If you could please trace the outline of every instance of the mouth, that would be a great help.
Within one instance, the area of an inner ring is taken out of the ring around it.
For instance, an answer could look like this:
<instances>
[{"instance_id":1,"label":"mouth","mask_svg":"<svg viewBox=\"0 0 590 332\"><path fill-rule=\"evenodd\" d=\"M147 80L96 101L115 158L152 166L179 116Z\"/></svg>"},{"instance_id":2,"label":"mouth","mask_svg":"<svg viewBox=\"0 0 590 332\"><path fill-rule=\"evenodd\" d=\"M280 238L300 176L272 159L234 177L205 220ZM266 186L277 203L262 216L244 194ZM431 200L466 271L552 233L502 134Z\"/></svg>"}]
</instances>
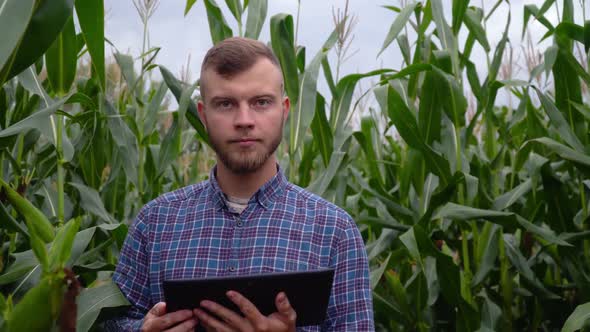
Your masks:
<instances>
[{"instance_id":1,"label":"mouth","mask_svg":"<svg viewBox=\"0 0 590 332\"><path fill-rule=\"evenodd\" d=\"M236 144L242 147L249 147L260 141L260 140L253 138L238 138L240 139L235 139L228 141L232 144Z\"/></svg>"},{"instance_id":2,"label":"mouth","mask_svg":"<svg viewBox=\"0 0 590 332\"><path fill-rule=\"evenodd\" d=\"M256 142L260 140L253 138L237 138L239 139L234 139L230 140L230 143L243 143Z\"/></svg>"}]
</instances>

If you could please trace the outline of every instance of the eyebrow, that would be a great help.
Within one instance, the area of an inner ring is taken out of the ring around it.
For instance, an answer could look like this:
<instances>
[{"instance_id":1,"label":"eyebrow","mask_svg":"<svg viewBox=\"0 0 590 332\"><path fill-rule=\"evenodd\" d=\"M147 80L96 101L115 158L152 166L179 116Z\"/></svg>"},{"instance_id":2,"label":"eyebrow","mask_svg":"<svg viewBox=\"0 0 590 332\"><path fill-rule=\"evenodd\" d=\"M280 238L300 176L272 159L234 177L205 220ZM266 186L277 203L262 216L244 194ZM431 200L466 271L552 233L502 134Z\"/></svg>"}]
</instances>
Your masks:
<instances>
[{"instance_id":1,"label":"eyebrow","mask_svg":"<svg viewBox=\"0 0 590 332\"><path fill-rule=\"evenodd\" d=\"M228 100L233 101L235 100L235 98L228 96L213 96L209 101L210 103L214 103L216 102Z\"/></svg>"},{"instance_id":2,"label":"eyebrow","mask_svg":"<svg viewBox=\"0 0 590 332\"><path fill-rule=\"evenodd\" d=\"M276 99L275 95L271 94L260 94L262 95L257 95L249 99L253 100L254 99L267 98L275 100Z\"/></svg>"},{"instance_id":3,"label":"eyebrow","mask_svg":"<svg viewBox=\"0 0 590 332\"><path fill-rule=\"evenodd\" d=\"M237 99L235 97L227 96L215 96L211 98L209 102L213 103L215 102L227 100L234 101ZM275 95L271 94L259 94L261 95L256 95L250 98L249 99L249 100L253 100L263 98L268 98L273 100L277 99Z\"/></svg>"}]
</instances>

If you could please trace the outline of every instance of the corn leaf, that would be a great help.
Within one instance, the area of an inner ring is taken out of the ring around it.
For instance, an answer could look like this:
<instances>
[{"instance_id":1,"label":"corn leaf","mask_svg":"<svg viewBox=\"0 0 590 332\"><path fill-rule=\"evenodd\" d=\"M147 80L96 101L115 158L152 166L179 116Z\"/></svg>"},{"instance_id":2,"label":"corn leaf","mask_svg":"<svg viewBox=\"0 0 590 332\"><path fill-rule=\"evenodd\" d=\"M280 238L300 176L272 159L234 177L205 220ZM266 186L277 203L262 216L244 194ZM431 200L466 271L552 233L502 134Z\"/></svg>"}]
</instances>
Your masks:
<instances>
[{"instance_id":1,"label":"corn leaf","mask_svg":"<svg viewBox=\"0 0 590 332\"><path fill-rule=\"evenodd\" d=\"M208 135L204 126L198 116L198 114L195 103L190 102L188 105L188 110L186 113L186 117L191 125L195 128L197 132L200 139L207 144L209 143ZM169 70L162 66L160 66L160 71L165 82L168 87L175 97L178 103L181 101L182 95L183 88L182 90L181 82L176 79Z\"/></svg>"},{"instance_id":2,"label":"corn leaf","mask_svg":"<svg viewBox=\"0 0 590 332\"><path fill-rule=\"evenodd\" d=\"M159 153L157 167L158 165L158 176L162 174L172 163L181 153L181 131L179 118L181 117L176 112L173 116L173 120L172 124L162 142Z\"/></svg>"},{"instance_id":3,"label":"corn leaf","mask_svg":"<svg viewBox=\"0 0 590 332\"><path fill-rule=\"evenodd\" d=\"M414 11L418 3L412 2L407 5L401 11L396 17L392 24L383 44L377 56L379 56L398 36L402 29L406 26L411 15Z\"/></svg>"},{"instance_id":4,"label":"corn leaf","mask_svg":"<svg viewBox=\"0 0 590 332\"><path fill-rule=\"evenodd\" d=\"M55 0L53 1L40 1L36 7L33 15L22 38L20 43L11 56L12 60L9 60L10 66L4 66L0 71L0 84L17 75L33 64L42 56L55 40L73 13L74 0Z\"/></svg>"},{"instance_id":5,"label":"corn leaf","mask_svg":"<svg viewBox=\"0 0 590 332\"><path fill-rule=\"evenodd\" d=\"M11 232L19 232L23 235L28 238L29 234L24 226L13 218L13 217L8 211L5 205L0 201L0 227L1 227Z\"/></svg>"},{"instance_id":6,"label":"corn leaf","mask_svg":"<svg viewBox=\"0 0 590 332\"><path fill-rule=\"evenodd\" d=\"M24 218L30 235L30 240L33 241L33 238L39 238L46 243L51 242L54 238L55 234L53 226L44 214L28 200L16 191L8 184L4 180L0 179L1 192L10 203L15 210Z\"/></svg>"},{"instance_id":7,"label":"corn leaf","mask_svg":"<svg viewBox=\"0 0 590 332\"><path fill-rule=\"evenodd\" d=\"M57 312L60 306L62 293L63 281L48 277L43 279L40 283L30 290L19 303L15 306L13 310L9 315L6 322L9 331L50 331L57 316Z\"/></svg>"},{"instance_id":8,"label":"corn leaf","mask_svg":"<svg viewBox=\"0 0 590 332\"><path fill-rule=\"evenodd\" d=\"M114 141L118 155L122 158L122 163L121 167L124 169L125 173L130 181L137 185L138 177L137 172L139 160L138 159L138 150L136 137L127 124L110 102L105 99L101 100L101 110L107 117L108 129Z\"/></svg>"},{"instance_id":9,"label":"corn leaf","mask_svg":"<svg viewBox=\"0 0 590 332\"><path fill-rule=\"evenodd\" d=\"M436 73L430 71L425 74L420 96L420 102L418 114L418 120L421 133L424 135L424 139L427 144L431 144L435 141L440 141L441 134L442 112L441 94L444 94L443 90L444 82Z\"/></svg>"},{"instance_id":10,"label":"corn leaf","mask_svg":"<svg viewBox=\"0 0 590 332\"><path fill-rule=\"evenodd\" d=\"M590 107L586 105L580 104L573 102L572 103L572 104L575 108L586 120L586 121L590 121Z\"/></svg>"},{"instance_id":11,"label":"corn leaf","mask_svg":"<svg viewBox=\"0 0 590 332\"><path fill-rule=\"evenodd\" d=\"M144 136L149 136L154 130L156 126L158 118L158 114L167 92L168 92L168 87L164 82L160 84L146 109L145 116L143 120L144 125L143 128L143 132Z\"/></svg>"},{"instance_id":12,"label":"corn leaf","mask_svg":"<svg viewBox=\"0 0 590 332\"><path fill-rule=\"evenodd\" d=\"M316 55L305 71L299 85L299 98L290 116L290 142L289 146L290 154L293 155L301 144L303 140L305 133L311 124L314 114L316 104L317 86L317 82L321 63L329 51L337 41L338 31L336 28L331 34L320 51Z\"/></svg>"},{"instance_id":13,"label":"corn leaf","mask_svg":"<svg viewBox=\"0 0 590 332\"><path fill-rule=\"evenodd\" d=\"M100 286L86 289L81 292L77 301L78 305L76 331L85 332L90 330L97 318L103 308L108 308L126 306L130 305L116 284L109 282Z\"/></svg>"},{"instance_id":14,"label":"corn leaf","mask_svg":"<svg viewBox=\"0 0 590 332\"><path fill-rule=\"evenodd\" d=\"M184 12L184 16L186 16L194 5L195 4L197 0L187 0L186 3Z\"/></svg>"},{"instance_id":15,"label":"corn leaf","mask_svg":"<svg viewBox=\"0 0 590 332\"><path fill-rule=\"evenodd\" d=\"M106 89L105 59L104 12L104 0L76 0L76 11L83 37L92 61L92 74L96 76L98 81L102 89Z\"/></svg>"},{"instance_id":16,"label":"corn leaf","mask_svg":"<svg viewBox=\"0 0 590 332\"><path fill-rule=\"evenodd\" d=\"M107 211L105 208L99 193L94 189L82 184L73 182L69 182L68 184L77 190L80 196L80 204L83 209L89 213L94 214L105 222L110 223L116 222L113 218Z\"/></svg>"},{"instance_id":17,"label":"corn leaf","mask_svg":"<svg viewBox=\"0 0 590 332\"><path fill-rule=\"evenodd\" d=\"M411 321L413 316L408 299L408 295L405 288L400 279L399 275L391 271L387 271L389 272L384 273L389 286L391 287L393 297L398 304L402 314L405 316L407 321ZM386 262L390 261L388 259Z\"/></svg>"},{"instance_id":18,"label":"corn leaf","mask_svg":"<svg viewBox=\"0 0 590 332\"><path fill-rule=\"evenodd\" d=\"M71 86L75 78L77 65L77 59L76 36L73 17L69 17L62 31L52 45L47 51L45 55L48 78L54 92L62 96L69 92Z\"/></svg>"},{"instance_id":19,"label":"corn leaf","mask_svg":"<svg viewBox=\"0 0 590 332\"><path fill-rule=\"evenodd\" d=\"M315 193L320 196L324 194L328 188L328 187L334 178L338 170L341 166L343 160L346 155L345 153L340 151L335 151L332 155L326 171L321 174L323 175L319 177L307 187L308 190Z\"/></svg>"},{"instance_id":20,"label":"corn leaf","mask_svg":"<svg viewBox=\"0 0 590 332\"><path fill-rule=\"evenodd\" d=\"M378 283L378 282L382 277L383 273L384 274L391 256L391 252L385 261L378 267L378 268L371 271L370 277L371 283L371 287L373 290L377 287Z\"/></svg>"},{"instance_id":21,"label":"corn leaf","mask_svg":"<svg viewBox=\"0 0 590 332\"><path fill-rule=\"evenodd\" d=\"M530 178L525 181L510 191L503 194L503 195L499 196L495 199L493 204L492 209L497 210L503 210L509 207L529 192L532 188L532 181Z\"/></svg>"},{"instance_id":22,"label":"corn leaf","mask_svg":"<svg viewBox=\"0 0 590 332\"><path fill-rule=\"evenodd\" d=\"M122 75L126 82L128 88L131 92L137 98L139 98L139 91L137 91L136 86L138 79L134 70L133 59L130 55L123 54L116 52L114 56L121 70Z\"/></svg>"},{"instance_id":23,"label":"corn leaf","mask_svg":"<svg viewBox=\"0 0 590 332\"><path fill-rule=\"evenodd\" d=\"M497 304L490 300L487 294L484 298L483 307L481 311L481 321L480 332L488 332L497 331L502 317L502 310Z\"/></svg>"},{"instance_id":24,"label":"corn leaf","mask_svg":"<svg viewBox=\"0 0 590 332\"><path fill-rule=\"evenodd\" d=\"M293 19L291 15L283 14L277 14L271 18L271 41L272 47L280 62L285 82L285 89L290 100L295 101L299 99L299 78L295 51Z\"/></svg>"},{"instance_id":25,"label":"corn leaf","mask_svg":"<svg viewBox=\"0 0 590 332\"><path fill-rule=\"evenodd\" d=\"M553 152L557 154L565 160L572 162L578 169L586 174L590 174L590 157L573 149L547 137L542 137L526 142L521 149L521 152L529 144L537 143L542 145L548 148Z\"/></svg>"},{"instance_id":26,"label":"corn leaf","mask_svg":"<svg viewBox=\"0 0 590 332\"><path fill-rule=\"evenodd\" d=\"M205 6L206 8L208 21L210 29L210 32L213 44L216 44L221 41L228 38L232 37L233 33L231 29L227 24L222 12L215 0L204 0Z\"/></svg>"},{"instance_id":27,"label":"corn leaf","mask_svg":"<svg viewBox=\"0 0 590 332\"><path fill-rule=\"evenodd\" d=\"M455 35L457 35L460 29L462 23L466 14L467 9L468 11L469 0L453 0L452 7L452 30Z\"/></svg>"},{"instance_id":28,"label":"corn leaf","mask_svg":"<svg viewBox=\"0 0 590 332\"><path fill-rule=\"evenodd\" d=\"M16 282L27 275L31 275L34 271L40 268L38 260L32 250L28 250L23 252L13 253L11 255L11 260L13 257L14 262L5 269L4 273L0 277L0 285L5 285Z\"/></svg>"},{"instance_id":29,"label":"corn leaf","mask_svg":"<svg viewBox=\"0 0 590 332\"><path fill-rule=\"evenodd\" d=\"M419 130L417 122L415 117L410 110L397 91L390 86L388 92L388 113L397 130L408 145L421 151L431 171L439 177L443 184L448 184L451 177L449 163L428 145L424 141Z\"/></svg>"},{"instance_id":30,"label":"corn leaf","mask_svg":"<svg viewBox=\"0 0 590 332\"><path fill-rule=\"evenodd\" d=\"M335 133L341 131L345 124L346 119L348 118L353 96L357 83L364 78L390 73L393 70L387 69L382 69L360 74L351 74L344 77L339 81L336 87L335 101L332 102L332 108L330 114L330 123L332 128Z\"/></svg>"},{"instance_id":31,"label":"corn leaf","mask_svg":"<svg viewBox=\"0 0 590 332\"><path fill-rule=\"evenodd\" d=\"M546 6L547 4L552 5L547 1L543 7L541 8L546 10L545 11L539 10L536 5L529 4L524 6L523 15L523 25L522 38L524 38L525 33L526 29L529 25L528 23L531 17L532 16L542 24L550 31L553 31L554 29L553 25L545 18L544 13L550 7ZM551 0L552 2L555 0Z\"/></svg>"},{"instance_id":32,"label":"corn leaf","mask_svg":"<svg viewBox=\"0 0 590 332\"><path fill-rule=\"evenodd\" d=\"M579 152L584 152L585 150L584 146L572 130L574 116L569 116L567 121L558 109L556 103L553 103L548 96L535 87L535 89L543 107L548 115L552 125L554 126L557 133L570 147Z\"/></svg>"},{"instance_id":33,"label":"corn leaf","mask_svg":"<svg viewBox=\"0 0 590 332\"><path fill-rule=\"evenodd\" d=\"M247 20L246 24L245 37L253 39L258 39L262 30L262 28L266 19L268 7L268 0L251 0L250 5L249 3Z\"/></svg>"},{"instance_id":34,"label":"corn leaf","mask_svg":"<svg viewBox=\"0 0 590 332\"><path fill-rule=\"evenodd\" d=\"M432 16L434 20L436 27L437 35L440 41L443 50L447 50L450 54L452 66L452 74L459 76L459 60L457 40L451 29L448 25L445 19L444 15L444 11L441 0L431 0L430 2L432 6Z\"/></svg>"},{"instance_id":35,"label":"corn leaf","mask_svg":"<svg viewBox=\"0 0 590 332\"><path fill-rule=\"evenodd\" d=\"M333 137L326 114L324 97L318 93L316 100L315 114L311 124L312 133L313 135L315 144L317 144L324 163L324 167L328 167L329 161L333 151Z\"/></svg>"},{"instance_id":36,"label":"corn leaf","mask_svg":"<svg viewBox=\"0 0 590 332\"><path fill-rule=\"evenodd\" d=\"M543 239L552 243L564 246L572 246L569 243L557 237L554 232L548 229L535 225L516 214L515 213L481 209L464 206L453 203L447 203L446 205L440 208L432 218L432 220L443 218L447 218L453 221L480 220L487 220L504 227L508 229L514 229L515 227L519 227L539 236Z\"/></svg>"},{"instance_id":37,"label":"corn leaf","mask_svg":"<svg viewBox=\"0 0 590 332\"><path fill-rule=\"evenodd\" d=\"M241 24L241 19L243 12L243 10L242 5L240 0L225 0L225 2L230 11L236 20Z\"/></svg>"},{"instance_id":38,"label":"corn leaf","mask_svg":"<svg viewBox=\"0 0 590 332\"><path fill-rule=\"evenodd\" d=\"M590 20L586 20L584 27L584 41L585 51L587 54L590 49Z\"/></svg>"},{"instance_id":39,"label":"corn leaf","mask_svg":"<svg viewBox=\"0 0 590 332\"><path fill-rule=\"evenodd\" d=\"M476 250L474 255L477 262L478 267L477 271L472 280L471 287L475 287L482 283L495 266L495 262L499 253L499 238L501 235L501 228L497 225L490 223L486 223L483 228L483 230L478 240Z\"/></svg>"},{"instance_id":40,"label":"corn leaf","mask_svg":"<svg viewBox=\"0 0 590 332\"><path fill-rule=\"evenodd\" d=\"M58 230L49 252L49 271L61 271L70 258L75 237L80 226L81 220L77 218L67 222L67 223Z\"/></svg>"},{"instance_id":41,"label":"corn leaf","mask_svg":"<svg viewBox=\"0 0 590 332\"><path fill-rule=\"evenodd\" d=\"M508 235L504 235L504 245L506 249L506 255L519 273L520 277L526 281L525 285L542 298L558 300L560 297L547 289L538 278L528 264L526 259L518 249L513 244L509 239Z\"/></svg>"},{"instance_id":42,"label":"corn leaf","mask_svg":"<svg viewBox=\"0 0 590 332\"><path fill-rule=\"evenodd\" d=\"M574 20L574 14L573 1L571 0L564 0L563 3L562 21L565 22L573 22Z\"/></svg>"},{"instance_id":43,"label":"corn leaf","mask_svg":"<svg viewBox=\"0 0 590 332\"><path fill-rule=\"evenodd\" d=\"M3 36L3 40L0 44L0 71L2 71L9 60L14 61L13 51L17 48L32 16L35 2L34 0L22 0L20 1L4 1L0 7L0 31L2 31ZM0 81L0 85L4 82Z\"/></svg>"},{"instance_id":44,"label":"corn leaf","mask_svg":"<svg viewBox=\"0 0 590 332\"><path fill-rule=\"evenodd\" d=\"M587 326L590 320L590 302L583 304L577 306L574 311L567 319L564 325L561 330L561 332L572 332L577 331Z\"/></svg>"},{"instance_id":45,"label":"corn leaf","mask_svg":"<svg viewBox=\"0 0 590 332\"><path fill-rule=\"evenodd\" d=\"M436 190L432 194L431 199L424 199L427 203L426 210L424 214L420 219L420 224L423 228L428 229L428 224L433 214L438 208L452 200L455 196L458 190L459 185L465 182L465 175L461 172L456 172L453 176L449 182L446 186L438 186Z\"/></svg>"},{"instance_id":46,"label":"corn leaf","mask_svg":"<svg viewBox=\"0 0 590 332\"><path fill-rule=\"evenodd\" d=\"M481 22L483 15L483 11L479 8L469 8L466 12L464 20L466 25L469 30L473 35L477 41L481 44L485 51L488 52L491 50L489 43L487 39L486 34Z\"/></svg>"}]
</instances>

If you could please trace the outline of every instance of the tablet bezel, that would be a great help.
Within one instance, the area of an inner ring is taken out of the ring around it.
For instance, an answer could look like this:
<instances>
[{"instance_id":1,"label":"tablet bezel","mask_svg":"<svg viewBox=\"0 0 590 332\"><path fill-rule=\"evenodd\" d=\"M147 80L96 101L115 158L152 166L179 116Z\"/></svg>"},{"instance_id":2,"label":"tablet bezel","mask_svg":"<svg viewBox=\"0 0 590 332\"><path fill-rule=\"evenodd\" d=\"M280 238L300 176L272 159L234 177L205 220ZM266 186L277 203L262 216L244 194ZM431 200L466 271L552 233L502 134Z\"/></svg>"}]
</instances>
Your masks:
<instances>
[{"instance_id":1,"label":"tablet bezel","mask_svg":"<svg viewBox=\"0 0 590 332\"><path fill-rule=\"evenodd\" d=\"M239 313L238 307L226 297L226 291L233 290L239 292L255 304L263 315L269 315L276 311L275 300L276 296L280 291L284 291L297 314L296 326L319 325L324 321L327 311L335 271L334 267L316 270L268 273L251 275L213 277L209 278L194 279L163 280L164 296L168 313L182 309L191 309L198 308L201 301L207 299L215 302Z\"/></svg>"}]
</instances>

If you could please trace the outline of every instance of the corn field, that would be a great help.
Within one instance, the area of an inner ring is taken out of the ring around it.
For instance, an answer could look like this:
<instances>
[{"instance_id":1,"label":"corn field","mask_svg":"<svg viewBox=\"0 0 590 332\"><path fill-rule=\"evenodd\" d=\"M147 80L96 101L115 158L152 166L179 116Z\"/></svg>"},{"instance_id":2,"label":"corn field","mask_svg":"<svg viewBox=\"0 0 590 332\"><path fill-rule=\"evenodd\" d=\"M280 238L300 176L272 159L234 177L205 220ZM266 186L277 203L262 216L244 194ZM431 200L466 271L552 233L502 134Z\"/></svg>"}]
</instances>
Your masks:
<instances>
[{"instance_id":1,"label":"corn field","mask_svg":"<svg viewBox=\"0 0 590 332\"><path fill-rule=\"evenodd\" d=\"M270 44L279 58L292 108L278 157L289 180L345 208L354 217L364 238L370 261L376 330L382 331L590 331L590 74L589 67L590 29L586 1L550 0L524 5L523 34L534 21L544 28L543 40L530 42L539 56L528 59L525 76L516 78L506 74L512 49L508 33L514 17L496 15L498 8L511 6L508 0L480 1L456 0L393 1L381 9L396 12L377 54L396 47L402 56L403 66L339 76L340 64L353 23L351 14L338 12L332 35L327 35L321 49L309 49L295 41L296 13L268 15L268 0L189 1L178 11L206 11L212 44L236 35L259 39L262 29L270 29ZM2 331L92 331L129 304L110 279L130 223L141 206L165 192L204 180L216 160L197 114L198 80L190 81L158 64L159 47L151 47L146 33L141 54L105 53L104 0L0 0L0 324ZM146 31L159 2L134 0ZM497 45L491 45L486 27L493 23L505 27ZM327 82L327 93L318 92L320 77ZM555 7L560 15L555 20L546 13ZM358 91L362 81L370 82L370 88ZM575 11L582 11L583 20L576 20ZM337 61L328 60L335 52Z\"/></svg>"}]
</instances>

